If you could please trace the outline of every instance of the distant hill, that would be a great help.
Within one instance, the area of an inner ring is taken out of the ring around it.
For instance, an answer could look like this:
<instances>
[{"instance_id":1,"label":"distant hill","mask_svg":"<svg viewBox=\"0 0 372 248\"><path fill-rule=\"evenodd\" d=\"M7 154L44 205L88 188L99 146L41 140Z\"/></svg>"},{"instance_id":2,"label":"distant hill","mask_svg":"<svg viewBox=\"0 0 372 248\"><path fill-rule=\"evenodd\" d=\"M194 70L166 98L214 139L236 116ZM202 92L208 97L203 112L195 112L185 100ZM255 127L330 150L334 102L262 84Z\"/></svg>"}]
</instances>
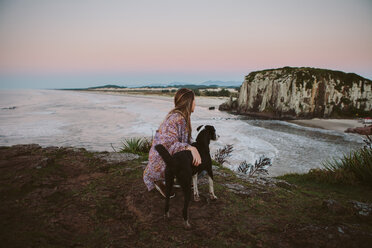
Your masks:
<instances>
[{"instance_id":1,"label":"distant hill","mask_svg":"<svg viewBox=\"0 0 372 248\"><path fill-rule=\"evenodd\" d=\"M92 87L87 88L90 89L94 89L109 88L128 88L125 86L121 86L113 85L109 84L109 85L100 86Z\"/></svg>"},{"instance_id":2,"label":"distant hill","mask_svg":"<svg viewBox=\"0 0 372 248\"><path fill-rule=\"evenodd\" d=\"M96 89L115 88L119 89L132 88L144 88L142 87L151 88L166 88L168 87L181 88L197 89L214 88L222 87L227 88L238 88L241 86L242 82L234 81L214 81L211 80L196 84L193 84L185 82L174 82L167 84L153 84L133 86L121 86L110 84L105 85L101 86L90 87L86 88L66 89L64 90L92 90Z\"/></svg>"},{"instance_id":3,"label":"distant hill","mask_svg":"<svg viewBox=\"0 0 372 248\"><path fill-rule=\"evenodd\" d=\"M210 81L206 81L200 84L203 85L215 85L227 87L233 86L235 87L239 87L243 84L242 83L241 81L216 81L208 80Z\"/></svg>"},{"instance_id":4,"label":"distant hill","mask_svg":"<svg viewBox=\"0 0 372 248\"><path fill-rule=\"evenodd\" d=\"M193 84L185 82L174 82L167 84L170 86L190 86L188 85L195 86L206 86L225 87L240 87L242 83L241 81L221 81L217 80L213 81L214 80L209 80L199 83L195 83Z\"/></svg>"}]
</instances>

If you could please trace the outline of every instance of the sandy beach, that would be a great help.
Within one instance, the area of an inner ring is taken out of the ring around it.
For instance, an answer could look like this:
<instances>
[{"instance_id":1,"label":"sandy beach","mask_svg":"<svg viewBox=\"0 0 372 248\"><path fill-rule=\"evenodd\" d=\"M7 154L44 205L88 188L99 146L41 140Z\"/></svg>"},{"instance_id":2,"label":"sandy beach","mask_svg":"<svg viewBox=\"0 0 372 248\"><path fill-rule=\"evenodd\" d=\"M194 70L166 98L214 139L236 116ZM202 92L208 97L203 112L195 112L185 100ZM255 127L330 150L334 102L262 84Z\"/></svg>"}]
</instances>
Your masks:
<instances>
[{"instance_id":1,"label":"sandy beach","mask_svg":"<svg viewBox=\"0 0 372 248\"><path fill-rule=\"evenodd\" d=\"M293 120L287 121L289 122L304 126L329 130L335 130L333 131L344 132L347 128L364 127L364 124L360 122L356 119L328 119L312 118L314 119ZM84 91L86 92L98 94L123 95L131 97L135 97L139 96L144 98L153 99L159 99L169 101L173 101L173 96L162 95L150 94L146 94L136 93L136 94L124 92L116 91L92 91ZM213 97L200 96L196 97L196 106L205 107L214 107L218 109L219 105L225 102L230 98L226 97Z\"/></svg>"},{"instance_id":2,"label":"sandy beach","mask_svg":"<svg viewBox=\"0 0 372 248\"><path fill-rule=\"evenodd\" d=\"M341 132L344 132L347 128L364 127L364 124L355 119L325 119L313 118L315 119L303 120L292 120L288 122L294 123L300 125L317 128L320 128L329 130L333 130Z\"/></svg>"},{"instance_id":3,"label":"sandy beach","mask_svg":"<svg viewBox=\"0 0 372 248\"><path fill-rule=\"evenodd\" d=\"M158 99L173 102L174 96L172 95L143 94L139 93L132 93L120 91L104 91L94 90L96 91L90 90L85 90L81 92L86 92L94 94L98 94L117 95L124 95L128 97L135 97L135 98L139 96L143 98L152 99ZM218 109L218 106L225 102L230 98L228 97L223 97L203 96L196 96L196 105L202 107L214 107Z\"/></svg>"}]
</instances>

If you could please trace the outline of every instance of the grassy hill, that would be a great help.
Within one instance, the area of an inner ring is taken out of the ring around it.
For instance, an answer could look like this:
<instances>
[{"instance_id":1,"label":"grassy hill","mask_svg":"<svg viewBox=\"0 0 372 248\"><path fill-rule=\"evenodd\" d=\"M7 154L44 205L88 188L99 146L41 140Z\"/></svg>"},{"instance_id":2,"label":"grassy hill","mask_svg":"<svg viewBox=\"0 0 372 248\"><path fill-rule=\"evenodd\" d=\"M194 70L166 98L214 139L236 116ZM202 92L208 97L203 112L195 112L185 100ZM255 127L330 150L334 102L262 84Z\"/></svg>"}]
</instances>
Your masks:
<instances>
[{"instance_id":1,"label":"grassy hill","mask_svg":"<svg viewBox=\"0 0 372 248\"><path fill-rule=\"evenodd\" d=\"M37 145L20 145L9 147L0 147L0 241L2 247L211 247L368 247L372 242L372 222L371 215L365 216L355 209L353 201L372 203L372 189L361 185L347 186L315 182L305 176L291 175L269 180L241 178L232 172L221 167L215 167L215 191L218 198L215 202L208 199L206 179L200 181L201 202L191 202L189 210L192 229L184 231L181 214L183 196L180 190L176 188L176 197L171 200L170 213L172 218L164 219L163 215L164 199L156 191L148 192L142 180L143 170L146 164L146 156L127 160L112 153L89 152L84 149L51 147L43 148Z\"/></svg>"}]
</instances>

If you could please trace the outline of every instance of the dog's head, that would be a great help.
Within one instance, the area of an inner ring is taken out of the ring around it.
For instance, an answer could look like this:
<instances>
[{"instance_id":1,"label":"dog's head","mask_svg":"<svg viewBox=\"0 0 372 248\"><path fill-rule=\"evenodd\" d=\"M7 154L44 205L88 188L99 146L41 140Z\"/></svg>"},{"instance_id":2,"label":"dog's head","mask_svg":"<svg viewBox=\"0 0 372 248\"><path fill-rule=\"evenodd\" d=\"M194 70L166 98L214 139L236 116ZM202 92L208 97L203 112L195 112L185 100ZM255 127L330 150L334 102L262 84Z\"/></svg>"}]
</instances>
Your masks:
<instances>
[{"instance_id":1,"label":"dog's head","mask_svg":"<svg viewBox=\"0 0 372 248\"><path fill-rule=\"evenodd\" d=\"M208 125L202 125L197 128L198 134L196 140L197 142L202 140L206 140L209 145L210 140L214 140L215 141L217 140L219 136L216 134L216 130L215 130L214 126Z\"/></svg>"}]
</instances>

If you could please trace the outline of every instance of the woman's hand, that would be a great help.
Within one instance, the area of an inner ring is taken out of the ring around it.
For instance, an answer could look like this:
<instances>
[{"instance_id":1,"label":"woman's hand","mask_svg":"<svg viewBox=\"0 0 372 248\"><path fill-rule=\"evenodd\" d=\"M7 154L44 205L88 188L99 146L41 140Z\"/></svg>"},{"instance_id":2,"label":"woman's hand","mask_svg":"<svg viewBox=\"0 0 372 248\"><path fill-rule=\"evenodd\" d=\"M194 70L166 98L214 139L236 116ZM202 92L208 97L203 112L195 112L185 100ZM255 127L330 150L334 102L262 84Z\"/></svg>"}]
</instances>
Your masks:
<instances>
[{"instance_id":1,"label":"woman's hand","mask_svg":"<svg viewBox=\"0 0 372 248\"><path fill-rule=\"evenodd\" d=\"M190 146L189 145L188 150L192 151L191 152L193 157L193 165L195 166L199 166L201 163L201 158L199 153L196 147Z\"/></svg>"}]
</instances>

